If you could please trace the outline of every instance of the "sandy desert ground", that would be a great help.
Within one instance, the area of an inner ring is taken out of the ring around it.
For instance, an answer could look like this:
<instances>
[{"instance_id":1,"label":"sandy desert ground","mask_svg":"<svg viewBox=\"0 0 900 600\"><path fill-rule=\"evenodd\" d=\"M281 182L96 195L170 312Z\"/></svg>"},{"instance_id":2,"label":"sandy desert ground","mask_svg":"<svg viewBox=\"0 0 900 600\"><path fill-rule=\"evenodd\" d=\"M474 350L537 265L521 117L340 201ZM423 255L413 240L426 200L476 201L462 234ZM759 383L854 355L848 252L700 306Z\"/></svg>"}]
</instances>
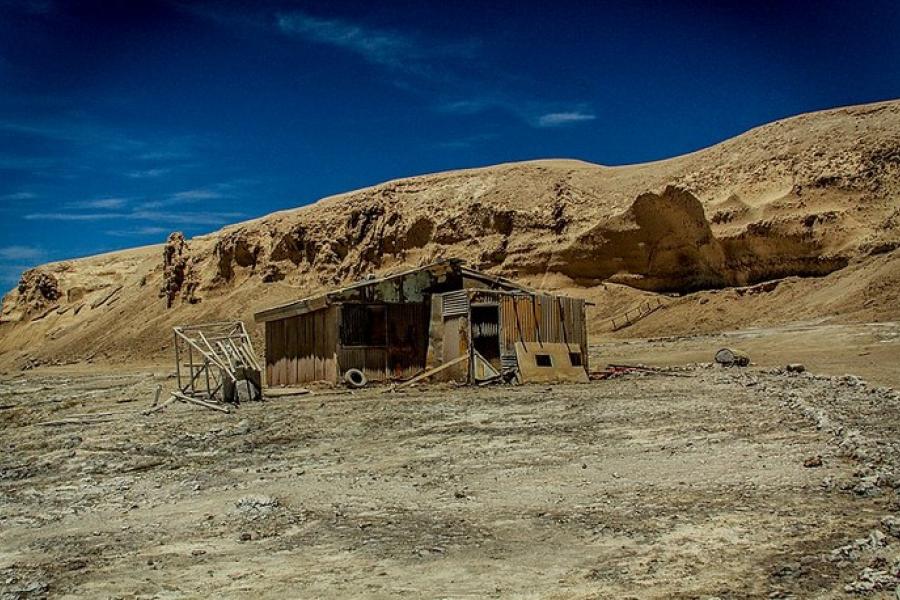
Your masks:
<instances>
[{"instance_id":1,"label":"sandy desert ground","mask_svg":"<svg viewBox=\"0 0 900 600\"><path fill-rule=\"evenodd\" d=\"M157 384L174 385L165 365L146 369L44 368L6 375L0 383L0 416L3 435L0 463L0 587L4 598L388 597L433 598L489 597L594 598L893 598L900 580L900 394L893 390L897 370L881 384L850 375L785 372L765 346L794 331L728 333L719 338L614 341L592 348L596 366L615 358L656 357L682 366L579 385L460 388L432 386L401 392L316 389L314 394L247 404L228 415L182 405L144 416ZM728 369L686 362L696 352L737 336L767 365ZM877 341L898 357L897 326L880 325L840 332L847 344L830 357L858 355ZM835 331L808 326L805 335L833 336Z\"/></svg>"}]
</instances>

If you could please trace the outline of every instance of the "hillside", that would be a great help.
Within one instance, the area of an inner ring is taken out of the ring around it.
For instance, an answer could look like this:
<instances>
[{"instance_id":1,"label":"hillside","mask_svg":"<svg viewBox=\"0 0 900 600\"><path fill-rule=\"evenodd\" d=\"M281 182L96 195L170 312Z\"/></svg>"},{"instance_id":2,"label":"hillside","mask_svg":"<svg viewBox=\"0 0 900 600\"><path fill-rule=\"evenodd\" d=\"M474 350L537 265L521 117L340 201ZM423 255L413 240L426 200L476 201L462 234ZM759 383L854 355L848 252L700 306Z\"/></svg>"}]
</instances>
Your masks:
<instances>
[{"instance_id":1,"label":"hillside","mask_svg":"<svg viewBox=\"0 0 900 600\"><path fill-rule=\"evenodd\" d=\"M597 303L589 315L595 336L609 329L606 319L661 293L665 307L632 327L609 335L667 335L804 319L888 320L900 317L900 304L895 297L900 275L900 100L808 114L771 123L709 148L669 160L631 166L607 167L571 160L534 161L400 179L322 200L315 204L230 226L186 241L176 234L165 244L45 265L24 274L18 287L4 297L0 327L0 366L77 361L151 361L168 358L173 324L238 317L252 323L252 311L364 276L446 257L461 257L474 267L592 299Z\"/></svg>"}]
</instances>

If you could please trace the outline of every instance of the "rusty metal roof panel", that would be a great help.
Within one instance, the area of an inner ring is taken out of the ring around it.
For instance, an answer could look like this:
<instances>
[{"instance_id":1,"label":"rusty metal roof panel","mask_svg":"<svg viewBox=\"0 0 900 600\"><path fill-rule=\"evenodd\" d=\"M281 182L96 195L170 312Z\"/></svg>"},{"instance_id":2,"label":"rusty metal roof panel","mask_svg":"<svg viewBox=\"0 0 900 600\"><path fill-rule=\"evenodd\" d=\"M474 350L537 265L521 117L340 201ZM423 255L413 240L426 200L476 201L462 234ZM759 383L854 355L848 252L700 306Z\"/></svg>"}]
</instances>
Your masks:
<instances>
[{"instance_id":1,"label":"rusty metal roof panel","mask_svg":"<svg viewBox=\"0 0 900 600\"><path fill-rule=\"evenodd\" d=\"M338 302L373 302L396 303L423 302L429 288L447 282L449 277L455 275L503 292L533 294L537 291L505 278L481 272L464 266L459 259L445 259L430 264L375 278L364 279L344 287L260 311L254 314L255 322L263 322L281 319L316 311Z\"/></svg>"}]
</instances>

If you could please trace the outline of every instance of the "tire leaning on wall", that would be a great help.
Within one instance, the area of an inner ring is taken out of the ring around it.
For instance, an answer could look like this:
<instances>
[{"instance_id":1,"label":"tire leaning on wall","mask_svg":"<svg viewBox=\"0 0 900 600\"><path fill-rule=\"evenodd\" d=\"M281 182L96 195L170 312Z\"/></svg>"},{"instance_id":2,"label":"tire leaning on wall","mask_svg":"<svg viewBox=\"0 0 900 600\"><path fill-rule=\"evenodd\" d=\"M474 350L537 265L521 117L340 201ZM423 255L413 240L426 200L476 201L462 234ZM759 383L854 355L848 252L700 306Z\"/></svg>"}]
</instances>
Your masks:
<instances>
[{"instance_id":1,"label":"tire leaning on wall","mask_svg":"<svg viewBox=\"0 0 900 600\"><path fill-rule=\"evenodd\" d=\"M351 368L346 371L343 376L344 382L349 386L355 388L362 388L367 385L368 381L364 373L360 369Z\"/></svg>"}]
</instances>

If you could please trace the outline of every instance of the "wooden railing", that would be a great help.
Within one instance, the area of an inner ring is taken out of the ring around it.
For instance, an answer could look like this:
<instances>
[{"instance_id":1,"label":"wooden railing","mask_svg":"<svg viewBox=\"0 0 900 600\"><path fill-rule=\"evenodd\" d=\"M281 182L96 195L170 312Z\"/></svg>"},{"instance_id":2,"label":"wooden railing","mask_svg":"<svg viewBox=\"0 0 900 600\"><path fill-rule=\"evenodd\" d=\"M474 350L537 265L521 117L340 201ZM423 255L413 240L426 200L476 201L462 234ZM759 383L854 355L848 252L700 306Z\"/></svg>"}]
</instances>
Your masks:
<instances>
[{"instance_id":1,"label":"wooden railing","mask_svg":"<svg viewBox=\"0 0 900 600\"><path fill-rule=\"evenodd\" d=\"M629 326L651 314L665 305L660 297L644 301L636 307L628 310L621 314L609 319L611 325L612 331L617 331Z\"/></svg>"}]
</instances>

